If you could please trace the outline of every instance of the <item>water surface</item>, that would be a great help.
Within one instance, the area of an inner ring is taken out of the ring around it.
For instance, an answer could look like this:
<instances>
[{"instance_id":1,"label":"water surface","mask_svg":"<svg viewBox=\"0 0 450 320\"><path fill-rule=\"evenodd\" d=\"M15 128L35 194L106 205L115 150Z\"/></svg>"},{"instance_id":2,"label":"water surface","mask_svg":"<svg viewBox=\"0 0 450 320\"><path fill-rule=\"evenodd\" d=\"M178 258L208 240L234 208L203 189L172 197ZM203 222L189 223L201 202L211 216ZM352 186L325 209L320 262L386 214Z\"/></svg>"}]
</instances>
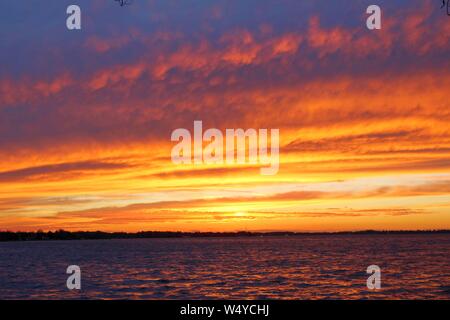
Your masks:
<instances>
[{"instance_id":1,"label":"water surface","mask_svg":"<svg viewBox=\"0 0 450 320\"><path fill-rule=\"evenodd\" d=\"M318 236L244 238L197 238L102 240L13 242L0 243L0 299L216 299L430 299L450 299L450 235L330 235ZM366 286L366 267L374 264L380 266L382 271L382 289L376 292L369 291ZM82 291L69 291L66 286L66 269L68 265L79 265L82 271Z\"/></svg>"}]
</instances>

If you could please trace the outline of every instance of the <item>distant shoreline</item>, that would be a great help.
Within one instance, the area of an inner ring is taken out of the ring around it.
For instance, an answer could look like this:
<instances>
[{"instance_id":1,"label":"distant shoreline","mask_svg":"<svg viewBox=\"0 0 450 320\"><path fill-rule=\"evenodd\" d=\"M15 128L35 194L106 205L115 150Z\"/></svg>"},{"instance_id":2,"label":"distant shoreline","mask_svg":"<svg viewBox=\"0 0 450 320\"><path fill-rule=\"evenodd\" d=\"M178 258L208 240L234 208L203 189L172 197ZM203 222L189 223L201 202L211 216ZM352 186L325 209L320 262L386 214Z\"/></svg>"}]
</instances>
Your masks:
<instances>
[{"instance_id":1,"label":"distant shoreline","mask_svg":"<svg viewBox=\"0 0 450 320\"><path fill-rule=\"evenodd\" d=\"M248 232L244 231L236 232L173 232L147 231L132 233L122 232L82 231L72 232L61 230L51 232L10 232L8 231L0 232L0 242L17 241L41 241L64 240L96 240L119 239L137 239L160 238L220 238L253 237L308 236L324 236L347 235L398 235L421 234L446 234L450 235L450 230L413 230L381 231L373 230L353 231L331 232Z\"/></svg>"}]
</instances>

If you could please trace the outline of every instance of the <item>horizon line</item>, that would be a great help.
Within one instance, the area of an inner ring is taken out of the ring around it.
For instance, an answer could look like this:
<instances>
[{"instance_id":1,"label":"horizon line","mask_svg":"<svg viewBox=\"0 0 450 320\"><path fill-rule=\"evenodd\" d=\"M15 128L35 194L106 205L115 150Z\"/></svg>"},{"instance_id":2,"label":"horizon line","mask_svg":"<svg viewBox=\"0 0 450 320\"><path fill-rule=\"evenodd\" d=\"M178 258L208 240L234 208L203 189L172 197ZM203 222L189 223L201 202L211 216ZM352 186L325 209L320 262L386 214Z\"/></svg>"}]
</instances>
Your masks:
<instances>
[{"instance_id":1,"label":"horizon line","mask_svg":"<svg viewBox=\"0 0 450 320\"><path fill-rule=\"evenodd\" d=\"M0 242L19 241L43 241L66 240L101 240L124 239L138 239L161 238L215 238L226 237L230 238L245 237L265 237L285 236L344 235L365 235L402 234L450 234L450 229L434 229L430 230L370 230L348 231L326 232L301 232L283 231L261 232L242 231L228 232L193 232L171 231L154 231L124 232L83 231L67 231L63 230L49 231L33 231L27 232L15 231L0 231Z\"/></svg>"}]
</instances>

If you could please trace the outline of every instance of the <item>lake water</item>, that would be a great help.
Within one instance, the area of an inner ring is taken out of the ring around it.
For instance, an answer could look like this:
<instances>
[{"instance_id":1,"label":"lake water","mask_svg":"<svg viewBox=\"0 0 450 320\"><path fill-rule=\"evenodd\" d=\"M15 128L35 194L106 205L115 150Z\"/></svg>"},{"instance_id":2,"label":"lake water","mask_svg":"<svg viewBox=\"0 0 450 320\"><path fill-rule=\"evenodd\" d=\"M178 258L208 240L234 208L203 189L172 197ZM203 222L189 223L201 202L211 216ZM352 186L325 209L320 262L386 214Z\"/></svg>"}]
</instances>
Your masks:
<instances>
[{"instance_id":1,"label":"lake water","mask_svg":"<svg viewBox=\"0 0 450 320\"><path fill-rule=\"evenodd\" d=\"M450 299L450 235L332 235L322 236L244 238L200 238L154 239L12 242L0 243L0 299L224 299L446 299ZM68 265L80 265L82 291L69 291L66 286L66 269ZM374 292L366 288L366 268L370 265L378 265L381 269L381 290Z\"/></svg>"}]
</instances>

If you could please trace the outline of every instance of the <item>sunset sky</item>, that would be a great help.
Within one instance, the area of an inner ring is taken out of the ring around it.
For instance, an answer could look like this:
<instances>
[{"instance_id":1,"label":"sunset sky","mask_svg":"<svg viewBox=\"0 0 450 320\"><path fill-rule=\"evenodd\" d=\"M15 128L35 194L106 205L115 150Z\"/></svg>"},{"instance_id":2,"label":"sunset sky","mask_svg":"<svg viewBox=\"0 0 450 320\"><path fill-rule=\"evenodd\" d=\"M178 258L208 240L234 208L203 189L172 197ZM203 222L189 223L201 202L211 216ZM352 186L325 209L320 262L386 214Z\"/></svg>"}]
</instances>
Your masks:
<instances>
[{"instance_id":1,"label":"sunset sky","mask_svg":"<svg viewBox=\"0 0 450 320\"><path fill-rule=\"evenodd\" d=\"M121 7L114 0L88 0L54 1L21 0L0 2L0 230L26 231L63 229L72 230L132 231L149 230L180 231L322 231L384 229L449 229L450 223L450 21L439 0L377 1L355 0L323 1L304 0L218 0L210 1L134 0L133 5ZM171 160L171 132L179 127L193 130L194 120L202 120L204 128L276 128L280 130L280 167L277 175L263 176L256 165L174 165ZM376 2L382 9L382 30L369 31L366 27L366 7ZM66 7L77 3L82 9L82 30L70 31L66 28Z\"/></svg>"}]
</instances>

